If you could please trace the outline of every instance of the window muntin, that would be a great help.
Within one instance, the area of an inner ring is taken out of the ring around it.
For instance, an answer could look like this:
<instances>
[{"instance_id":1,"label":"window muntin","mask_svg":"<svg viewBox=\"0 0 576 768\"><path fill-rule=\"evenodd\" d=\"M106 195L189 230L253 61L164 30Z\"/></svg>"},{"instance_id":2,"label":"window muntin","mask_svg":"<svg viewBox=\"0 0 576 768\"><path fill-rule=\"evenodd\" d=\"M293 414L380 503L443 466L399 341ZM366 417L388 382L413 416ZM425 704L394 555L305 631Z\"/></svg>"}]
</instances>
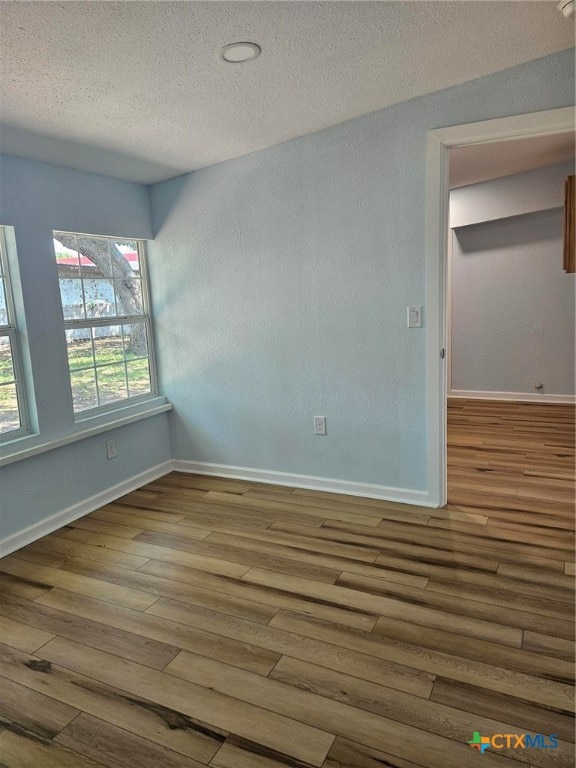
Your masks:
<instances>
[{"instance_id":1,"label":"window muntin","mask_svg":"<svg viewBox=\"0 0 576 768\"><path fill-rule=\"evenodd\" d=\"M75 415L96 409L108 409L129 399L147 397L155 392L155 379L152 361L151 331L143 243L139 241L62 232L54 232L54 242L66 334L69 367Z\"/></svg>"},{"instance_id":2,"label":"window muntin","mask_svg":"<svg viewBox=\"0 0 576 768\"><path fill-rule=\"evenodd\" d=\"M13 297L10 279L4 228L0 226L0 439L12 439L28 431L27 413L22 370L20 360L16 320Z\"/></svg>"}]
</instances>

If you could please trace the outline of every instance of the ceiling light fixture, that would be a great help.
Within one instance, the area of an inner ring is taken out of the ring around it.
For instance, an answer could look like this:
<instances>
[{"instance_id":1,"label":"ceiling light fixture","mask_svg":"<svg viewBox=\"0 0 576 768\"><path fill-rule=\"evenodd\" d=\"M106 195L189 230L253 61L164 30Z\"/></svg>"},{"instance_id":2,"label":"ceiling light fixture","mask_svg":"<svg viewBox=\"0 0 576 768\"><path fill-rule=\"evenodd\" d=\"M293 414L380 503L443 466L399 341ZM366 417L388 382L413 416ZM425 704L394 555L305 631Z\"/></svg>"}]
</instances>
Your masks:
<instances>
[{"instance_id":1,"label":"ceiling light fixture","mask_svg":"<svg viewBox=\"0 0 576 768\"><path fill-rule=\"evenodd\" d=\"M251 42L236 42L225 46L220 53L223 60L229 63L244 63L253 60L259 56L262 50L260 46Z\"/></svg>"},{"instance_id":2,"label":"ceiling light fixture","mask_svg":"<svg viewBox=\"0 0 576 768\"><path fill-rule=\"evenodd\" d=\"M573 18L575 14L575 4L576 6L575 0L563 0L559 3L558 8L566 18Z\"/></svg>"}]
</instances>

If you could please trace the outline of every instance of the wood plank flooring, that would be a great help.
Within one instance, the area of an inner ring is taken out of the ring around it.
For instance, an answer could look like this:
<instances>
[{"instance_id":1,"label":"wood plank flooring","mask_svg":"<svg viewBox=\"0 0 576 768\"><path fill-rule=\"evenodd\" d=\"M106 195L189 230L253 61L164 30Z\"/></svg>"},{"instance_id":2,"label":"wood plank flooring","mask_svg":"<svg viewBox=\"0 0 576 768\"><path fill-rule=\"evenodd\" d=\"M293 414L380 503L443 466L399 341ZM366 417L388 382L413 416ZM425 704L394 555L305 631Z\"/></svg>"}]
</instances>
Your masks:
<instances>
[{"instance_id":1,"label":"wood plank flooring","mask_svg":"<svg viewBox=\"0 0 576 768\"><path fill-rule=\"evenodd\" d=\"M448 402L448 500L450 504L475 510L485 507L490 508L489 526L518 530L517 524L531 526L528 532L558 538L557 529L564 530L566 526L574 527L575 461L574 455L575 417L574 405L451 398Z\"/></svg>"},{"instance_id":2,"label":"wood plank flooring","mask_svg":"<svg viewBox=\"0 0 576 768\"><path fill-rule=\"evenodd\" d=\"M0 765L10 768L201 768L519 768L569 768L574 766L574 609L573 410L562 406L521 405L451 401L449 412L450 504L440 510L247 482L172 473L0 560ZM489 749L482 755L467 744L473 733L557 733L558 749Z\"/></svg>"}]
</instances>

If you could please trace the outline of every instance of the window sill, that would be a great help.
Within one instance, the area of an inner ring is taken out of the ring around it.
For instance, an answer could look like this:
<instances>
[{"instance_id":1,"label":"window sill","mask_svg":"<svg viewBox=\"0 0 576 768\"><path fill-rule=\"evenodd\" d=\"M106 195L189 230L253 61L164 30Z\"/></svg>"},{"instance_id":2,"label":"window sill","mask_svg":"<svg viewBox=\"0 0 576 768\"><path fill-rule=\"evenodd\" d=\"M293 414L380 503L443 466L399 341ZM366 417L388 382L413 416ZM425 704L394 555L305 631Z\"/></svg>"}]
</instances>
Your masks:
<instances>
[{"instance_id":1,"label":"window sill","mask_svg":"<svg viewBox=\"0 0 576 768\"><path fill-rule=\"evenodd\" d=\"M147 401L124 407L109 413L96 415L78 422L75 430L65 435L47 440L41 439L39 435L28 435L4 444L0 448L0 467L19 461L116 428L171 410L174 406L163 397L155 397Z\"/></svg>"}]
</instances>

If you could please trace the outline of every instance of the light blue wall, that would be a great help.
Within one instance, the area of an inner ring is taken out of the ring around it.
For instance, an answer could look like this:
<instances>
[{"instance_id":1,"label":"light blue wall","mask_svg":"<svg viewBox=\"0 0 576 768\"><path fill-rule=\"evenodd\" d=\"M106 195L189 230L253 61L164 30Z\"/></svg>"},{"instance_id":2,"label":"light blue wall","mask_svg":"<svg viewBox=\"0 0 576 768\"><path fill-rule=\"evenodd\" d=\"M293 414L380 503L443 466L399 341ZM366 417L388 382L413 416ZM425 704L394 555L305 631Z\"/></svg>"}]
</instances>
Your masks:
<instances>
[{"instance_id":1,"label":"light blue wall","mask_svg":"<svg viewBox=\"0 0 576 768\"><path fill-rule=\"evenodd\" d=\"M18 297L26 312L26 340L29 346L40 436L43 440L63 436L75 429L68 378L64 330L52 240L53 229L146 239L151 236L149 197L146 186L12 157L0 157L0 224L15 227L19 272L15 280ZM162 414L4 467L0 472L0 495L3 537L41 520L169 458L169 441L166 415ZM105 460L105 441L112 438L117 440L118 457L111 461Z\"/></svg>"},{"instance_id":2,"label":"light blue wall","mask_svg":"<svg viewBox=\"0 0 576 768\"><path fill-rule=\"evenodd\" d=\"M170 445L167 425L166 414L160 414L65 446L22 461L5 466L0 471L0 499L1 519L0 532L3 539L110 488L152 467L168 460L170 455ZM105 440L115 438L118 454L116 459L107 461L105 454Z\"/></svg>"},{"instance_id":3,"label":"light blue wall","mask_svg":"<svg viewBox=\"0 0 576 768\"><path fill-rule=\"evenodd\" d=\"M406 305L425 303L425 150L428 129L571 105L574 97L574 51L568 51L379 111L308 136L151 187L155 242L152 249L153 296L163 390L176 406L171 418L172 457L388 485L409 489L426 489L425 330L406 329ZM327 416L328 437L312 435L312 415Z\"/></svg>"},{"instance_id":4,"label":"light blue wall","mask_svg":"<svg viewBox=\"0 0 576 768\"><path fill-rule=\"evenodd\" d=\"M574 275L564 273L562 263L562 241L563 209L556 209L526 214L516 217L491 221L458 229L454 232L452 268L452 390L555 395L574 395L574 320L575 284ZM545 386L539 391L533 386L538 380Z\"/></svg>"},{"instance_id":5,"label":"light blue wall","mask_svg":"<svg viewBox=\"0 0 576 768\"><path fill-rule=\"evenodd\" d=\"M559 163L525 172L461 187L451 190L449 218L451 228L457 228L488 221L540 211L563 207L565 179L569 175L574 174L574 161Z\"/></svg>"},{"instance_id":6,"label":"light blue wall","mask_svg":"<svg viewBox=\"0 0 576 768\"><path fill-rule=\"evenodd\" d=\"M563 211L565 178L574 172L574 162L566 162L519 174L452 190L450 197L450 223L453 228L451 307L451 389L455 391L541 395L573 395L575 382L575 276L563 271ZM544 386L539 391L533 386L540 381Z\"/></svg>"}]
</instances>

